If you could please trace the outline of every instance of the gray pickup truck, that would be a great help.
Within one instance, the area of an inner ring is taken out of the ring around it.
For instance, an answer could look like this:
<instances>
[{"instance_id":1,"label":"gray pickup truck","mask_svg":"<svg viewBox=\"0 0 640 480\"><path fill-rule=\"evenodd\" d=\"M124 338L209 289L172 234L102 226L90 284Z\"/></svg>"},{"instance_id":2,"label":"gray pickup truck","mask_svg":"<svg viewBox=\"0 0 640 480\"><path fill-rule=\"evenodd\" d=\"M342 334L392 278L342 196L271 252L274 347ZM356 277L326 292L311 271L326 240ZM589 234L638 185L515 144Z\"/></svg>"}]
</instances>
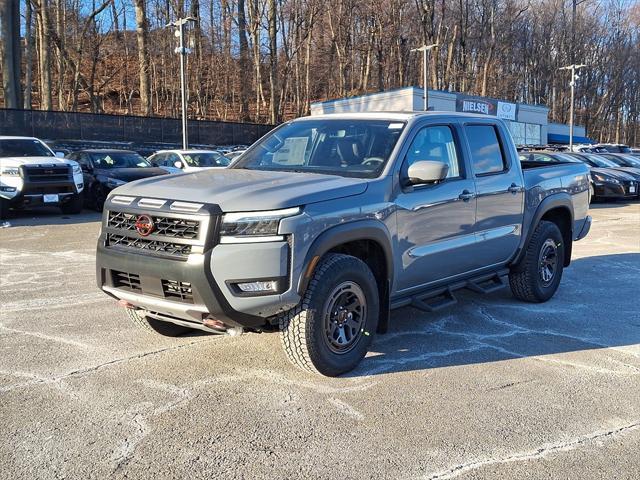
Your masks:
<instances>
[{"instance_id":1,"label":"gray pickup truck","mask_svg":"<svg viewBox=\"0 0 640 480\"><path fill-rule=\"evenodd\" d=\"M385 332L393 308L411 306L431 312L455 303L455 290L465 288L484 294L506 286L506 277L515 297L530 302L544 302L553 296L571 259L572 243L589 232L589 169L582 164L521 162L506 125L499 119L473 115L430 112L346 114L301 118L281 125L251 147L229 169L145 179L115 189L106 201L97 252L97 286L124 305L135 323L171 337L193 328L213 332L280 331L283 347L293 364L309 371L333 376L352 370L366 354L375 333Z\"/></svg>"}]
</instances>

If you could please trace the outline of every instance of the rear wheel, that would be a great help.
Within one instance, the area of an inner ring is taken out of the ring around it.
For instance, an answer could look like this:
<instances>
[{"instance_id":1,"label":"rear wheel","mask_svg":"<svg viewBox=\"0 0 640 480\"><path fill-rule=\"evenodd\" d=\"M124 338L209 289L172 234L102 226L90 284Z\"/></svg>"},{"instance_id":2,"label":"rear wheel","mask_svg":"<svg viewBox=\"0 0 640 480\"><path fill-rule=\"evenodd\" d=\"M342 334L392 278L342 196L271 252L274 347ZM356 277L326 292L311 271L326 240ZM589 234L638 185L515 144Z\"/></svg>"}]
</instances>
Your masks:
<instances>
[{"instance_id":1,"label":"rear wheel","mask_svg":"<svg viewBox=\"0 0 640 480\"><path fill-rule=\"evenodd\" d=\"M560 283L563 271L565 250L561 231L555 223L547 221L541 221L536 228L529 242L523 259L510 270L509 277L510 287L515 297L525 301L538 303L547 301L554 295Z\"/></svg>"},{"instance_id":2,"label":"rear wheel","mask_svg":"<svg viewBox=\"0 0 640 480\"><path fill-rule=\"evenodd\" d=\"M81 212L83 207L83 197L81 193L77 194L74 194L70 200L60 206L61 211L65 214L77 214Z\"/></svg>"},{"instance_id":3,"label":"rear wheel","mask_svg":"<svg viewBox=\"0 0 640 480\"><path fill-rule=\"evenodd\" d=\"M189 332L191 329L183 326L155 319L141 314L142 310L127 309L127 313L129 317L135 325L148 331L152 331L161 335L171 337L176 337Z\"/></svg>"},{"instance_id":4,"label":"rear wheel","mask_svg":"<svg viewBox=\"0 0 640 480\"><path fill-rule=\"evenodd\" d=\"M332 377L352 370L365 356L377 327L379 315L379 296L376 280L368 266L358 258L341 254L328 254L318 265L302 301L296 308L280 316L279 321L282 343L289 360L299 368Z\"/></svg>"}]
</instances>

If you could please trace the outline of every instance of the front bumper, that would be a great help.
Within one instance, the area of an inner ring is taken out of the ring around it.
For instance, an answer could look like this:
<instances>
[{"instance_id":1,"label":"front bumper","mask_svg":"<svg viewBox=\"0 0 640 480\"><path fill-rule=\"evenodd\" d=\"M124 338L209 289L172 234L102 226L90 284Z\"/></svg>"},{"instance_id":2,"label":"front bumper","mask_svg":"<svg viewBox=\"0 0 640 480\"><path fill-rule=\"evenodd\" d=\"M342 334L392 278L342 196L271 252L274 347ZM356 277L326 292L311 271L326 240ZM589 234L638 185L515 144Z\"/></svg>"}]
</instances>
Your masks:
<instances>
[{"instance_id":1,"label":"front bumper","mask_svg":"<svg viewBox=\"0 0 640 480\"><path fill-rule=\"evenodd\" d=\"M166 321L188 322L195 328L201 328L205 319L216 319L231 327L259 328L268 324L267 318L296 305L300 300L290 276L291 241L247 244L219 244L217 240L218 223L221 214L216 206L206 206L203 213L184 215L162 209L152 213L158 217L185 218L199 222L202 230L197 237L190 240L173 238L153 234L141 239L135 231L112 228L110 221L110 210L132 214L151 214L150 209L133 206L115 206L109 199L104 211L102 232L97 247L96 262L98 287L111 296L146 311L148 315ZM233 288L236 282L268 278L287 279L281 293L265 295L245 295ZM178 246L171 253L150 251L147 243L140 244L134 242L169 242ZM134 243L114 245L114 234L130 236Z\"/></svg>"},{"instance_id":2,"label":"front bumper","mask_svg":"<svg viewBox=\"0 0 640 480\"><path fill-rule=\"evenodd\" d=\"M622 199L637 198L640 194L640 185L634 181L626 181L620 184L617 184L605 182L596 182L594 186L595 198L609 198L613 199L617 198Z\"/></svg>"},{"instance_id":3,"label":"front bumper","mask_svg":"<svg viewBox=\"0 0 640 480\"><path fill-rule=\"evenodd\" d=\"M74 175L70 166L47 165L28 165L19 167L20 176L11 176L3 175L0 179L0 196L9 201L12 207L25 207L47 205L61 205L66 203L83 190L83 180L81 174ZM52 199L53 195L57 195L57 199Z\"/></svg>"}]
</instances>

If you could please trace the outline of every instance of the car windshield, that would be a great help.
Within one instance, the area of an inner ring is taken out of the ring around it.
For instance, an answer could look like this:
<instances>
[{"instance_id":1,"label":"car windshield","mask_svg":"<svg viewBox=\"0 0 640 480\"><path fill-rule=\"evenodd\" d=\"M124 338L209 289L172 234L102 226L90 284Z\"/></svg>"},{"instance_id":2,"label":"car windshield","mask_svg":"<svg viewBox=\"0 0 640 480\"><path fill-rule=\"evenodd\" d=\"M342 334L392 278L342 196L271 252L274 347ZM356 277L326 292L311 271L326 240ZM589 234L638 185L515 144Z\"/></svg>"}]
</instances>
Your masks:
<instances>
[{"instance_id":1,"label":"car windshield","mask_svg":"<svg viewBox=\"0 0 640 480\"><path fill-rule=\"evenodd\" d=\"M598 155L588 154L586 156L594 166L604 168L619 167L614 162Z\"/></svg>"},{"instance_id":2,"label":"car windshield","mask_svg":"<svg viewBox=\"0 0 640 480\"><path fill-rule=\"evenodd\" d=\"M632 167L640 168L640 158L635 157L630 155L622 155L619 157L621 161L625 166Z\"/></svg>"},{"instance_id":3,"label":"car windshield","mask_svg":"<svg viewBox=\"0 0 640 480\"><path fill-rule=\"evenodd\" d=\"M348 120L306 119L286 124L265 137L241 156L231 168L238 169L267 170L318 173L364 178L375 178L382 171L406 123L381 120Z\"/></svg>"},{"instance_id":4,"label":"car windshield","mask_svg":"<svg viewBox=\"0 0 640 480\"><path fill-rule=\"evenodd\" d=\"M92 153L91 158L94 164L95 168L109 169L114 168L144 168L151 167L150 163L137 153L133 152L102 152L98 153Z\"/></svg>"},{"instance_id":5,"label":"car windshield","mask_svg":"<svg viewBox=\"0 0 640 480\"><path fill-rule=\"evenodd\" d=\"M575 163L582 163L581 161L576 158L566 154L560 153L555 153L553 156L557 159L568 162Z\"/></svg>"},{"instance_id":6,"label":"car windshield","mask_svg":"<svg viewBox=\"0 0 640 480\"><path fill-rule=\"evenodd\" d=\"M186 153L182 155L189 166L198 167L225 167L230 164L231 160L216 152L195 152L191 153Z\"/></svg>"},{"instance_id":7,"label":"car windshield","mask_svg":"<svg viewBox=\"0 0 640 480\"><path fill-rule=\"evenodd\" d=\"M39 141L35 139L4 139L0 141L0 158L13 157L54 157L53 153Z\"/></svg>"}]
</instances>

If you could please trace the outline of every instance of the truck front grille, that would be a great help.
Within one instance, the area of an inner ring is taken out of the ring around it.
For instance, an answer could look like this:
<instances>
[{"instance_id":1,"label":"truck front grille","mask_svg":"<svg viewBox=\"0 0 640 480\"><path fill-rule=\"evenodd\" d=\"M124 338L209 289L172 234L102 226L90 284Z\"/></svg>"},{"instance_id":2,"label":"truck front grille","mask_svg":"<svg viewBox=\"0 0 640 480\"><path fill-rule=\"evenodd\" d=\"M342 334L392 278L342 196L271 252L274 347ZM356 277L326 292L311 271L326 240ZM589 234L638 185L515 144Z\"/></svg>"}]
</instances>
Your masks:
<instances>
[{"instance_id":1,"label":"truck front grille","mask_svg":"<svg viewBox=\"0 0 640 480\"><path fill-rule=\"evenodd\" d=\"M200 222L196 220L159 216L151 216L155 226L154 235L176 238L189 239L194 239L198 237L200 226ZM112 228L130 231L136 231L135 225L138 215L130 213L122 212L110 211L107 225Z\"/></svg>"},{"instance_id":2,"label":"truck front grille","mask_svg":"<svg viewBox=\"0 0 640 480\"><path fill-rule=\"evenodd\" d=\"M191 252L192 246L188 244L183 244L142 238L112 233L107 233L106 238L106 247L130 249L134 251L161 254L178 257L186 258Z\"/></svg>"},{"instance_id":3,"label":"truck front grille","mask_svg":"<svg viewBox=\"0 0 640 480\"><path fill-rule=\"evenodd\" d=\"M36 183L55 183L68 181L72 181L72 170L70 166L66 165L49 165L27 166L21 166L22 170L22 176L26 181Z\"/></svg>"}]
</instances>

